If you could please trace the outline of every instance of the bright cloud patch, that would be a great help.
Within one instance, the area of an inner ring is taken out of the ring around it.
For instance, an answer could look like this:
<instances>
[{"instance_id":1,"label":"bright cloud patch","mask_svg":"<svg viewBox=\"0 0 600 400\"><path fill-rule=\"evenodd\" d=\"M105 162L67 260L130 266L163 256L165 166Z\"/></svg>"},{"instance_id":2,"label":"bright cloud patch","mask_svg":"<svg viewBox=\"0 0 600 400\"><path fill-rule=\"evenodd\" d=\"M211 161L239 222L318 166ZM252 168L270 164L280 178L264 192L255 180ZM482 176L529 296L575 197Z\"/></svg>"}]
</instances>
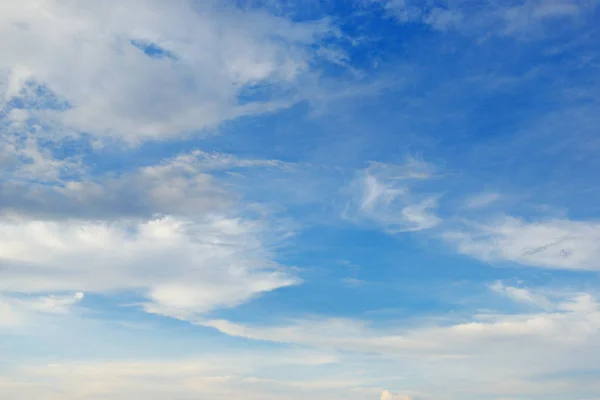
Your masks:
<instances>
[{"instance_id":1,"label":"bright cloud patch","mask_svg":"<svg viewBox=\"0 0 600 400\"><path fill-rule=\"evenodd\" d=\"M413 400L413 397L409 396L410 395L399 394L395 394L391 392L388 390L384 390L381 395L380 400Z\"/></svg>"},{"instance_id":2,"label":"bright cloud patch","mask_svg":"<svg viewBox=\"0 0 600 400\"><path fill-rule=\"evenodd\" d=\"M297 279L289 275L269 258L269 254L258 239L262 228L249 221L215 216L196 222L189 222L167 217L144 222L124 221L110 223L69 221L57 222L21 219L5 219L0 225L0 257L3 267L3 276L0 291L39 293L70 291L105 293L126 290L137 292L145 302L145 308L150 312L180 317L201 313L216 308L236 305L258 294L297 283Z\"/></svg>"}]
</instances>

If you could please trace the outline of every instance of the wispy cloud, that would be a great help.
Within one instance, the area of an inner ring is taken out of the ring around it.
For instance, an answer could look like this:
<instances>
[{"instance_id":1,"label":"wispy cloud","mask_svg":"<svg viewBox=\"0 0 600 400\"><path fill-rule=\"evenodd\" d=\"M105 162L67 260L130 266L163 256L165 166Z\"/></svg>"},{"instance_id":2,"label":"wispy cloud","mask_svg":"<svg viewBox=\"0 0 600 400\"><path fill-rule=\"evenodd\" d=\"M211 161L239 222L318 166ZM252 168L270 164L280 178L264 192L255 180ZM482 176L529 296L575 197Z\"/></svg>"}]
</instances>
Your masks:
<instances>
[{"instance_id":1,"label":"wispy cloud","mask_svg":"<svg viewBox=\"0 0 600 400\"><path fill-rule=\"evenodd\" d=\"M441 31L454 30L471 35L479 35L484 37L489 35L510 36L524 38L540 37L552 33L550 28L563 20L575 22L593 11L598 5L597 1L577 0L528 0L516 3L484 1L476 5L467 1L452 2L442 6L438 4L420 1L404 0L374 0L374 2L382 4L386 11L401 22L419 22Z\"/></svg>"},{"instance_id":2,"label":"wispy cloud","mask_svg":"<svg viewBox=\"0 0 600 400\"><path fill-rule=\"evenodd\" d=\"M505 217L487 223L479 224L473 224L463 230L449 231L444 236L449 243L455 246L459 252L488 262L509 262L524 265L545 268L579 270L598 270L600 266L600 225L592 221L574 221L566 219L545 220L528 222L517 218Z\"/></svg>"},{"instance_id":3,"label":"wispy cloud","mask_svg":"<svg viewBox=\"0 0 600 400\"><path fill-rule=\"evenodd\" d=\"M398 361L395 373L403 372L421 378L425 376L436 377L431 381L414 385L433 398L455 398L460 395L477 397L489 392L490 388L500 395L514 395L526 393L535 396L559 392L567 393L578 383L565 378L560 385L552 385L551 374L593 368L600 340L599 307L596 297L588 293L552 293L559 299L540 303L549 309L530 313L508 314L492 311L475 313L469 317L447 325L423 324L425 325L376 328L363 321L331 319L315 320L308 319L286 326L252 326L223 321L206 321L202 323L234 336L329 349L335 349L373 355ZM508 299L518 302L546 299L543 294L535 290L524 291L514 287L497 284L492 286L492 290L502 292ZM513 382L511 388L498 386L498 381ZM463 386L459 381L470 382Z\"/></svg>"},{"instance_id":4,"label":"wispy cloud","mask_svg":"<svg viewBox=\"0 0 600 400\"><path fill-rule=\"evenodd\" d=\"M440 222L440 218L431 211L437 207L437 198L433 195L424 196L410 192L415 181L431 179L433 175L433 165L409 157L405 164L399 165L373 163L367 168L359 172L347 190L352 198L342 215L347 219L351 221L372 223L391 233L397 232L416 231L432 228Z\"/></svg>"},{"instance_id":5,"label":"wispy cloud","mask_svg":"<svg viewBox=\"0 0 600 400\"><path fill-rule=\"evenodd\" d=\"M6 295L0 295L0 327L9 328L19 328L31 323L35 323L36 315L68 314L73 306L81 301L84 297L84 293L78 292L71 295L26 296Z\"/></svg>"},{"instance_id":6,"label":"wispy cloud","mask_svg":"<svg viewBox=\"0 0 600 400\"><path fill-rule=\"evenodd\" d=\"M229 335L276 342L301 344L324 348L371 353L400 357L407 357L415 355L447 358L467 356L478 350L477 346L494 346L501 348L504 344L495 340L501 338L522 342L523 345L534 337L544 341L560 343L573 341L578 344L589 339L595 339L600 327L595 320L598 313L598 303L592 295L587 293L564 294L563 299L552 303L540 294L522 291L517 288L492 286L494 291L502 290L512 301L523 302L526 295L532 302L534 298L546 305L552 305L552 311L539 313L514 315L497 313L472 314L470 320L446 326L428 327L405 327L394 330L379 330L372 328L364 321L341 319L301 320L294 324L286 326L268 326L256 327L243 325L221 320L199 322L200 324L213 327ZM589 331L578 331L573 325L574 320L589 324Z\"/></svg>"},{"instance_id":7,"label":"wispy cloud","mask_svg":"<svg viewBox=\"0 0 600 400\"><path fill-rule=\"evenodd\" d=\"M472 196L465 199L464 203L464 207L468 209L480 209L485 208L491 205L496 202L501 198L501 194L490 192L486 192L484 193L480 193Z\"/></svg>"},{"instance_id":8,"label":"wispy cloud","mask_svg":"<svg viewBox=\"0 0 600 400\"><path fill-rule=\"evenodd\" d=\"M552 307L551 301L544 295L540 293L536 293L527 288L507 285L500 281L498 281L489 286L492 290L511 299L516 302L533 305L546 309L551 309Z\"/></svg>"}]
</instances>

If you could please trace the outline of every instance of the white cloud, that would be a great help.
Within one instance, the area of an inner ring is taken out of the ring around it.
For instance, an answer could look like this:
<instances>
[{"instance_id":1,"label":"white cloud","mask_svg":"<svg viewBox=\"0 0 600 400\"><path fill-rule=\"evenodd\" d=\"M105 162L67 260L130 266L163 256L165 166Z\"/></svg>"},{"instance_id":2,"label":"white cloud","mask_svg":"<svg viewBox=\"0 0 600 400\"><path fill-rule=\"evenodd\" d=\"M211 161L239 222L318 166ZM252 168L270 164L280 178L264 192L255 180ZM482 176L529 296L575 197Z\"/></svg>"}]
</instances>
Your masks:
<instances>
[{"instance_id":1,"label":"white cloud","mask_svg":"<svg viewBox=\"0 0 600 400\"><path fill-rule=\"evenodd\" d=\"M4 328L11 327L20 326L23 322L23 318L11 302L4 298L0 298L0 327Z\"/></svg>"},{"instance_id":2,"label":"white cloud","mask_svg":"<svg viewBox=\"0 0 600 400\"><path fill-rule=\"evenodd\" d=\"M53 295L41 297L34 301L30 303L32 308L37 311L48 313L55 313L62 314L67 313L70 307L79 302L84 298L84 292L78 292L73 295L69 296L63 296Z\"/></svg>"},{"instance_id":3,"label":"white cloud","mask_svg":"<svg viewBox=\"0 0 600 400\"><path fill-rule=\"evenodd\" d=\"M232 169L237 168L257 168L257 167L286 169L293 168L292 164L272 159L243 159L230 154L215 152L205 152L201 150L195 150L190 153L178 156L168 163L174 167L179 167L186 168L190 170L203 170L203 171Z\"/></svg>"},{"instance_id":4,"label":"white cloud","mask_svg":"<svg viewBox=\"0 0 600 400\"><path fill-rule=\"evenodd\" d=\"M375 2L382 3L386 11L388 12L396 18L401 22L410 22L421 19L423 15L423 8L418 4L412 4L412 2L404 0L375 0Z\"/></svg>"},{"instance_id":5,"label":"white cloud","mask_svg":"<svg viewBox=\"0 0 600 400\"><path fill-rule=\"evenodd\" d=\"M285 224L271 225L268 221L243 217L250 211L265 211L251 204L241 204L233 190L214 176L217 172L243 168L261 168L288 169L291 165L275 160L245 159L222 153L206 153L198 150L182 154L154 165L143 166L119 173L91 174L84 170L64 169L78 162L56 159L50 150L40 147L38 140L30 137L20 140L19 134L10 127L11 136L0 149L0 159L6 167L0 189L0 238L0 267L2 274L0 293L12 292L37 296L68 291L102 293L125 291L138 295L146 311L182 318L217 308L234 306L262 293L300 282L274 261L269 247L289 236ZM30 306L47 313L66 311L72 299L54 295ZM13 306L3 305L2 320L12 324L18 314Z\"/></svg>"},{"instance_id":6,"label":"white cloud","mask_svg":"<svg viewBox=\"0 0 600 400\"><path fill-rule=\"evenodd\" d=\"M544 268L580 270L600 270L600 223L584 221L574 221L565 219L547 220L536 222L526 222L516 218L506 217L486 224L474 225L461 231L448 232L444 235L446 240L457 247L459 252L489 262L499 261L510 262Z\"/></svg>"},{"instance_id":7,"label":"white cloud","mask_svg":"<svg viewBox=\"0 0 600 400\"><path fill-rule=\"evenodd\" d=\"M411 204L406 206L402 209L401 213L407 223L413 227L405 230L420 230L432 228L440 223L441 219L432 213L431 210L437 207L437 202L435 198L428 198L416 204Z\"/></svg>"},{"instance_id":8,"label":"white cloud","mask_svg":"<svg viewBox=\"0 0 600 400\"><path fill-rule=\"evenodd\" d=\"M3 168L2 173L5 177L9 176L14 179L20 179L28 182L35 181L57 181L63 173L73 173L78 171L82 168L75 159L68 158L59 160L54 157L51 150L40 145L39 141L32 135L24 135L15 134L15 130L11 128L7 128L2 131L2 137L0 137L0 165Z\"/></svg>"},{"instance_id":9,"label":"white cloud","mask_svg":"<svg viewBox=\"0 0 600 400\"><path fill-rule=\"evenodd\" d=\"M330 318L332 319L318 319L300 320L291 325L283 326L250 326L239 324L224 320L207 320L197 321L200 325L212 327L230 336L243 337L251 339L312 346L317 347L351 351L400 354L423 353L423 349L431 349L434 344L416 337L409 338L398 334L391 334L387 335L373 331L366 323L349 319Z\"/></svg>"},{"instance_id":10,"label":"white cloud","mask_svg":"<svg viewBox=\"0 0 600 400\"><path fill-rule=\"evenodd\" d=\"M32 308L35 310L47 313L51 313L62 314L66 313L70 307L84 299L84 292L78 292L71 296L59 296L53 295L39 298L38 301L32 304Z\"/></svg>"},{"instance_id":11,"label":"white cloud","mask_svg":"<svg viewBox=\"0 0 600 400\"><path fill-rule=\"evenodd\" d=\"M5 219L0 222L0 263L3 277L0 283L0 292L45 293L72 291L103 293L125 290L139 293L147 311L182 318L216 308L234 306L261 293L297 283L297 279L270 260L270 254L261 241L264 227L259 222L212 214L192 222L168 217L145 221L122 220L113 222L67 220L63 221L30 220L18 217ZM49 298L39 308L60 309L65 299Z\"/></svg>"},{"instance_id":12,"label":"white cloud","mask_svg":"<svg viewBox=\"0 0 600 400\"><path fill-rule=\"evenodd\" d=\"M560 20L574 21L579 18L589 16L598 5L598 1L576 0L526 0L518 3L484 1L475 5L465 1L460 1L448 3L443 6L436 4L419 1L403 0L374 0L383 4L386 11L400 22L421 22L441 31L454 30L467 34L484 37L489 35L508 36L523 38L530 38L552 33L551 23Z\"/></svg>"},{"instance_id":13,"label":"white cloud","mask_svg":"<svg viewBox=\"0 0 600 400\"><path fill-rule=\"evenodd\" d=\"M371 353L400 357L415 355L423 356L449 357L470 356L482 346L493 346L499 349L516 341L524 345L531 340L537 340L541 344L573 342L579 344L600 333L600 307L592 295L585 293L575 293L556 303L548 303L551 312L509 315L488 313L484 314L474 314L469 321L446 326L428 327L409 327L393 330L378 330L372 328L365 322L348 319L299 320L294 324L286 326L248 326L222 320L201 321L200 324L213 327L228 335L260 340L301 344L324 348ZM514 300L523 301L523 293L514 296L515 291L509 289L505 290ZM544 299L542 295L529 293L529 297Z\"/></svg>"},{"instance_id":14,"label":"white cloud","mask_svg":"<svg viewBox=\"0 0 600 400\"><path fill-rule=\"evenodd\" d=\"M410 396L414 393L430 393L426 396L414 395L420 398L454 399L459 398L477 398L493 393L499 396L562 396L576 391L589 393L594 391L589 380L582 381L577 378L556 378L557 374L568 376L569 372L597 370L600 366L600 306L596 298L588 293L557 293L553 295L561 300L549 300L548 311L514 314L487 312L458 317L459 321L440 325L430 322L419 324L400 324L395 328L377 328L361 321L336 319L304 320L285 326L257 326L237 324L227 321L202 322L232 336L350 352L355 357L376 357L379 377L399 385L405 382L410 389L402 392ZM523 300L522 293L512 296L516 292L506 289L508 296L519 303ZM543 294L530 290L527 294L533 299L544 298Z\"/></svg>"},{"instance_id":15,"label":"white cloud","mask_svg":"<svg viewBox=\"0 0 600 400\"><path fill-rule=\"evenodd\" d=\"M472 196L465 199L464 207L468 209L480 209L485 208L489 206L498 201L502 197L498 193L488 192L483 192L485 193L480 193Z\"/></svg>"},{"instance_id":16,"label":"white cloud","mask_svg":"<svg viewBox=\"0 0 600 400\"><path fill-rule=\"evenodd\" d=\"M131 142L172 137L209 127L236 116L266 112L289 104L290 97L270 96L260 101L241 97L246 89L254 87L291 87L309 71L310 46L332 30L326 21L298 23L251 9L242 10L215 2L126 2L114 7L96 2L42 0L35 2L3 2L0 8L0 52L3 56L0 62L1 104L17 98L28 107L29 117L43 126L52 126L52 131L83 132L124 139ZM148 46L154 50L154 55L143 53Z\"/></svg>"},{"instance_id":17,"label":"white cloud","mask_svg":"<svg viewBox=\"0 0 600 400\"><path fill-rule=\"evenodd\" d=\"M349 186L348 191L352 199L344 211L343 215L346 219L357 222L367 221L379 225L390 233L428 229L438 225L441 220L431 210L437 208L437 201L435 197L416 196L411 190L411 186L417 181L430 179L433 175L433 166L424 162L409 158L405 164L399 165L373 163L367 168L359 173Z\"/></svg>"},{"instance_id":18,"label":"white cloud","mask_svg":"<svg viewBox=\"0 0 600 400\"><path fill-rule=\"evenodd\" d=\"M31 322L35 319L36 315L53 314L65 314L69 313L72 307L84 298L84 293L78 292L71 295L28 296L9 296L0 294L0 327L13 327L11 328L21 327Z\"/></svg>"},{"instance_id":19,"label":"white cloud","mask_svg":"<svg viewBox=\"0 0 600 400\"><path fill-rule=\"evenodd\" d=\"M489 286L493 291L506 296L516 302L535 305L547 309L551 309L552 307L550 300L545 296L539 293L535 293L527 288L509 286L499 281L498 281Z\"/></svg>"},{"instance_id":20,"label":"white cloud","mask_svg":"<svg viewBox=\"0 0 600 400\"><path fill-rule=\"evenodd\" d=\"M158 164L139 167L119 174L109 173L92 176L82 173L77 176L62 175L57 171L58 179L44 180L39 174L34 181L23 175L28 169L22 160L14 160L15 167L12 173L7 172L4 181L0 183L0 203L4 213L14 212L46 218L59 219L66 218L111 219L123 217L141 217L148 218L156 214L187 216L206 213L227 212L234 206L237 195L226 185L213 176L213 172L255 168L292 171L295 166L276 160L244 159L221 153L207 153L197 150L162 161ZM40 164L40 168L51 171L47 166L55 164L61 165L60 161L49 159L47 163Z\"/></svg>"},{"instance_id":21,"label":"white cloud","mask_svg":"<svg viewBox=\"0 0 600 400\"><path fill-rule=\"evenodd\" d=\"M519 314L477 313L450 324L439 325L432 321L416 324L399 323L396 327L379 327L355 320L329 319L309 319L282 326L261 326L236 324L225 321L207 321L229 335L289 344L282 346L236 348L224 353L220 348L196 358L170 361L126 360L107 362L62 362L47 366L22 364L5 372L0 380L0 393L7 398L18 398L24 394L43 399L45 394L57 391L66 399L103 397L118 400L126 393L131 397L160 398L166 395L177 400L201 397L211 399L236 394L251 399L277 398L310 399L377 399L425 399L488 398L491 392L501 398L523 397L562 398L577 393L579 398L590 397L599 388L593 378L577 377L577 371L597 371L600 352L600 306L592 294L555 292L551 298L551 311ZM532 298L544 295L536 290L528 289Z\"/></svg>"}]
</instances>

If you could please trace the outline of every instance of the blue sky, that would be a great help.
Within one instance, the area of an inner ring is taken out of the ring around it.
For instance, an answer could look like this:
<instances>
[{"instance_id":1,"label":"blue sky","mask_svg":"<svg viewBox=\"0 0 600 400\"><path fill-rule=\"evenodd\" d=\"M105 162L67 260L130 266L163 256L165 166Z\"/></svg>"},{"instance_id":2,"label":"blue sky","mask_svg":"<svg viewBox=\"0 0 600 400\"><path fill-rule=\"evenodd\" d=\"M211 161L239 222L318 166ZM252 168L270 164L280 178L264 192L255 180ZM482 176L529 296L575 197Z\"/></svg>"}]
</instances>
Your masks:
<instances>
[{"instance_id":1,"label":"blue sky","mask_svg":"<svg viewBox=\"0 0 600 400\"><path fill-rule=\"evenodd\" d=\"M240 399L449 400L600 399L600 277L600 211L599 4L597 0L433 1L386 0L324 1L157 1L93 2L41 0L0 4L0 393L1 399Z\"/></svg>"}]
</instances>

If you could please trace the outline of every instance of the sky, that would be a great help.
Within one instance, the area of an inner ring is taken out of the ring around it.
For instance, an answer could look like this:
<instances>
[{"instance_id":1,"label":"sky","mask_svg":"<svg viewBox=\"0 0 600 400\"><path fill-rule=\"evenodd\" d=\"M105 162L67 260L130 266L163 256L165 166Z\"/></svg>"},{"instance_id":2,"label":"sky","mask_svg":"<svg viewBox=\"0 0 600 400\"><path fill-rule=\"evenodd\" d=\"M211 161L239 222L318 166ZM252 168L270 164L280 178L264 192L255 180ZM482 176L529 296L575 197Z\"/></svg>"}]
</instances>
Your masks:
<instances>
[{"instance_id":1,"label":"sky","mask_svg":"<svg viewBox=\"0 0 600 400\"><path fill-rule=\"evenodd\" d=\"M0 397L4 400L192 400L240 399L247 400L600 400L600 2L596 0L164 0L26 0L0 2Z\"/></svg>"}]
</instances>

